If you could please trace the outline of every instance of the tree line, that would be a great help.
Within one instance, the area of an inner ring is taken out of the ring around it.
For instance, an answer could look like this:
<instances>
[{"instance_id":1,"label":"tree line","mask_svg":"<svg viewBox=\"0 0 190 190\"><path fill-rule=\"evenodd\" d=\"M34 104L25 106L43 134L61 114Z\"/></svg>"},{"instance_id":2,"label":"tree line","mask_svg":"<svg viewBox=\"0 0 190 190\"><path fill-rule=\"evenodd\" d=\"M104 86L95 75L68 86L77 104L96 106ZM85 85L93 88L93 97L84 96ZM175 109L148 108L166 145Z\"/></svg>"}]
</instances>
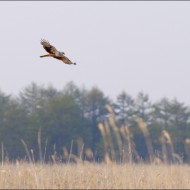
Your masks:
<instances>
[{"instance_id":1,"label":"tree line","mask_svg":"<svg viewBox=\"0 0 190 190\"><path fill-rule=\"evenodd\" d=\"M116 125L118 130L123 126L127 125L131 133L136 152L142 160L147 160L149 156L149 150L147 146L146 139L139 127L136 118L141 118L148 128L150 141L151 139L154 154L160 155L162 151L161 135L163 131L167 131L171 138L174 151L181 157L184 162L189 162L188 146L190 135L190 111L189 106L181 102L176 99L170 100L164 97L156 102L152 102L147 94L139 92L137 96L133 97L125 91L121 92L114 101L104 94L104 92L97 87L93 87L89 89L79 87L72 81L65 85L62 90L58 90L52 86L45 86L32 83L26 87L16 96L9 95L1 91L0 94L0 127L1 159L6 159L13 160L26 158L28 149L29 155L32 151L33 160L37 161L42 159L46 161L51 160L53 155L60 159L69 154L75 155L84 159L90 159L89 154L93 155L91 159L95 161L100 161L104 159L105 153L105 146L102 132L98 126L101 123L105 125L107 120L110 119L110 113L107 108L108 104L113 109ZM117 140L113 138L113 146L116 151L117 160L119 160L121 155L117 151L118 147L115 145ZM125 149L125 142L122 148Z\"/></svg>"}]
</instances>

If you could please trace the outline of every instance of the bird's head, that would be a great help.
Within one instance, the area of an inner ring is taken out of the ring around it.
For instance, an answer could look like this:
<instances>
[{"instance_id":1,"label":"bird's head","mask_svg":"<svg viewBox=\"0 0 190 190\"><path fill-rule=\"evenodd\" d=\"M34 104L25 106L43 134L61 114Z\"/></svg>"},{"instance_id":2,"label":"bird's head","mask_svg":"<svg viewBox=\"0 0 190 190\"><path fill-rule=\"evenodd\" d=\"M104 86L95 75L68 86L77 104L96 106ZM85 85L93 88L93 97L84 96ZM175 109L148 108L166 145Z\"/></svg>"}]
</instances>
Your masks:
<instances>
[{"instance_id":1,"label":"bird's head","mask_svg":"<svg viewBox=\"0 0 190 190\"><path fill-rule=\"evenodd\" d=\"M64 52L60 52L62 54L66 54Z\"/></svg>"}]
</instances>

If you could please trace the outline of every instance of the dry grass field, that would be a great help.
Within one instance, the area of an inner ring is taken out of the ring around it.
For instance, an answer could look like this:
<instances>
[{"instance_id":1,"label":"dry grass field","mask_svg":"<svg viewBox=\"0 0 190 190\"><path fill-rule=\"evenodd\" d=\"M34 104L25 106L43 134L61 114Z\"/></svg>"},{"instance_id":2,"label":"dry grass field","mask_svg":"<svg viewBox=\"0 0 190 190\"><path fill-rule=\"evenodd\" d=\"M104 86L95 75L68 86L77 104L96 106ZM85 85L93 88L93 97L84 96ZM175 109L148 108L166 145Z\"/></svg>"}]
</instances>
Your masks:
<instances>
[{"instance_id":1,"label":"dry grass field","mask_svg":"<svg viewBox=\"0 0 190 190\"><path fill-rule=\"evenodd\" d=\"M148 127L139 117L137 120L138 126L144 137L147 148L148 156L148 160L142 160L135 148L130 129L127 125L119 127L117 127L114 113L111 107L107 107L110 113L109 122L100 123L98 126L102 136L104 149L104 159L101 163L94 162L92 151L90 149L85 151L83 143L79 144L79 151L78 155L72 155L72 149L69 151L64 147L63 155L66 162L60 162L61 159L55 153L51 157L48 164L44 164L42 148L41 143L41 129L38 133L38 139L40 162L35 162L34 157L33 150L29 151L26 144L23 139L21 141L25 149L28 162L26 160L13 163L5 159L4 152L4 148L2 143L1 152L0 179L0 189L190 189L190 165L184 163L181 157L175 153L171 137L169 133L164 129L160 137L161 148L161 152L159 156L155 155ZM186 143L185 150L190 159L190 142L187 138L185 142ZM92 162L86 161L85 162L82 156L85 152L86 157ZM119 151L121 163L119 165L117 157ZM117 146L118 150L114 148L114 142ZM117 140L113 141L113 136ZM75 164L70 161L75 160Z\"/></svg>"},{"instance_id":2,"label":"dry grass field","mask_svg":"<svg viewBox=\"0 0 190 190\"><path fill-rule=\"evenodd\" d=\"M163 164L159 165L149 164L151 165L141 164L102 164L85 163L77 164L36 164L24 163L22 162L17 164L5 163L0 167L0 189L156 189L190 189L190 165L165 165Z\"/></svg>"}]
</instances>

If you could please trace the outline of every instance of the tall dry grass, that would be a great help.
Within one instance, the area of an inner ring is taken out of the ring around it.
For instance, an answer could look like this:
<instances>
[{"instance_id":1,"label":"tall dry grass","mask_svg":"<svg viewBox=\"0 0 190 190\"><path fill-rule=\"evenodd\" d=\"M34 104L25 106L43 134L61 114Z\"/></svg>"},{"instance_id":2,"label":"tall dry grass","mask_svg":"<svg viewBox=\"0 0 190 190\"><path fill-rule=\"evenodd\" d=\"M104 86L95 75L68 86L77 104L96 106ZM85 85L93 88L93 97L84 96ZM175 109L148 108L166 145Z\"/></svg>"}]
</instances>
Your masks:
<instances>
[{"instance_id":1,"label":"tall dry grass","mask_svg":"<svg viewBox=\"0 0 190 190\"><path fill-rule=\"evenodd\" d=\"M143 162L138 153L135 147L136 147L133 139L133 135L130 129L127 124L120 126L117 125L116 117L114 112L111 106L107 105L106 108L110 114L107 120L102 123L99 123L98 127L101 133L103 139L105 156L104 154L104 160L106 163L113 162L118 162L118 159L122 163L131 163L136 162L140 163ZM171 137L168 131L164 130L161 133L159 138L161 146L161 155L156 154L156 152L153 147L151 136L147 125L142 118L137 117L135 120L138 127L144 137L148 154L148 160L144 160L145 162L154 163L182 163L183 161L179 155L175 153L174 148ZM190 161L190 140L186 138L185 145L185 150L187 155ZM117 143L117 147L113 146ZM119 154L117 153L119 150Z\"/></svg>"},{"instance_id":2,"label":"tall dry grass","mask_svg":"<svg viewBox=\"0 0 190 190\"><path fill-rule=\"evenodd\" d=\"M157 154L153 147L151 136L147 125L142 118L137 117L135 120L137 125L137 128L141 131L144 138L148 154L148 160L143 160L139 155L136 149L135 143L133 139L133 135L130 128L126 123L121 126L118 126L115 114L111 106L107 105L106 107L109 113L109 117L102 122L98 124L97 128L98 127L102 136L103 148L103 152L104 156L103 161L106 163L116 162L123 163L140 163L144 162L155 163L182 163L183 161L179 155L175 153L174 148L171 137L168 131L163 130L159 138L161 146L161 154ZM63 148L63 155L58 157L56 150L56 144L53 148L53 153L50 157L50 161L54 163L58 161L63 161L67 163L72 162L79 163L83 161L83 160L94 161L94 155L91 149L85 146L82 138L79 137L76 142L77 142L78 151L76 155L72 154L73 144L72 140L71 145L69 152L64 146ZM46 140L44 149L42 146L41 137L42 134L41 127L38 132L37 139L39 155L39 160L41 163L45 162L46 153L47 139ZM29 150L25 142L22 138L20 143L22 143L26 153L29 162L35 162L33 149ZM190 140L186 139L184 143L185 147L186 154L190 162ZM4 160L4 148L2 143L1 148L2 164Z\"/></svg>"},{"instance_id":3,"label":"tall dry grass","mask_svg":"<svg viewBox=\"0 0 190 190\"><path fill-rule=\"evenodd\" d=\"M185 141L185 150L189 164L190 162L190 138L186 138Z\"/></svg>"},{"instance_id":4,"label":"tall dry grass","mask_svg":"<svg viewBox=\"0 0 190 190\"><path fill-rule=\"evenodd\" d=\"M18 162L17 160L17 164L5 163L0 169L0 189L162 189L188 189L190 186L190 165L158 165L150 164L152 165L138 164L112 164L114 163L106 164L102 163L98 164L92 163L88 163L84 162L80 164L48 164L46 165L42 163L37 164Z\"/></svg>"}]
</instances>

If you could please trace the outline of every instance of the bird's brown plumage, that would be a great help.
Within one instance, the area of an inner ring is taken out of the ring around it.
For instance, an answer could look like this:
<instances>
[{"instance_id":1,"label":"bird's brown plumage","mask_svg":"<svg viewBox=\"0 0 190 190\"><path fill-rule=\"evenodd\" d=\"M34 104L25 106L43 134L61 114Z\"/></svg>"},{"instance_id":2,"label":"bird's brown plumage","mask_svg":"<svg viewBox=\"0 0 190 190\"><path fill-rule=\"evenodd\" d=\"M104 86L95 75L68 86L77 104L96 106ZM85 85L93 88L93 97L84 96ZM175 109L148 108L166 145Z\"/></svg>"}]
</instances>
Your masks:
<instances>
[{"instance_id":1,"label":"bird's brown plumage","mask_svg":"<svg viewBox=\"0 0 190 190\"><path fill-rule=\"evenodd\" d=\"M49 43L48 41L42 40L41 41L41 45L42 43L43 47L48 53L55 54L58 52L56 48Z\"/></svg>"},{"instance_id":2,"label":"bird's brown plumage","mask_svg":"<svg viewBox=\"0 0 190 190\"><path fill-rule=\"evenodd\" d=\"M69 59L65 56L63 52L60 52L53 46L47 41L45 40L41 40L41 45L42 43L43 47L49 54L40 56L41 58L44 57L53 57L57 59L62 61L67 64L72 64L76 65L76 63L74 63Z\"/></svg>"}]
</instances>

